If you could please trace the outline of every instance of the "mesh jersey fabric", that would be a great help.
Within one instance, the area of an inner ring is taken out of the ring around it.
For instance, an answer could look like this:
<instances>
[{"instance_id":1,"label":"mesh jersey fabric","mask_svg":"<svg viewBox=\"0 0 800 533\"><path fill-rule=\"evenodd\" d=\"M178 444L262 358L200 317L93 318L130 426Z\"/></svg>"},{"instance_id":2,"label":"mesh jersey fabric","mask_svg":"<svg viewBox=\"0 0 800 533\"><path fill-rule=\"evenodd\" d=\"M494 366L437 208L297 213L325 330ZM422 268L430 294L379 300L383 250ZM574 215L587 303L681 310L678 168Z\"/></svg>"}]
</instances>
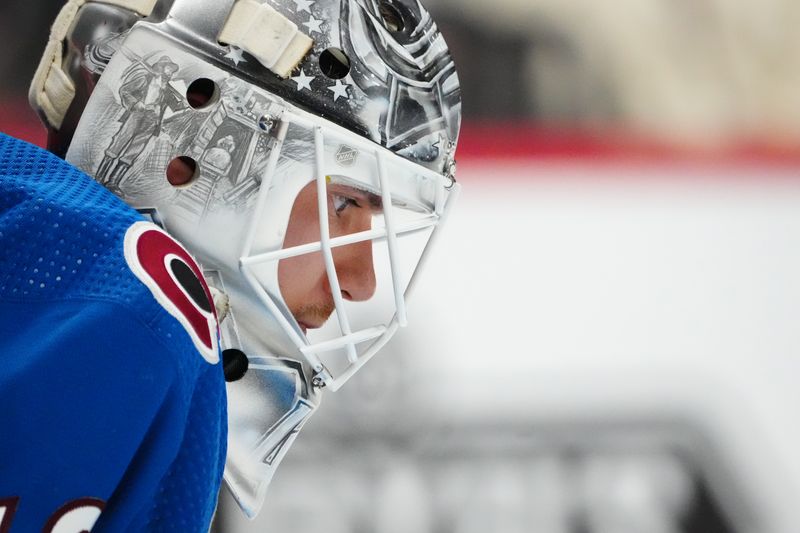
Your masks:
<instances>
[{"instance_id":1,"label":"mesh jersey fabric","mask_svg":"<svg viewBox=\"0 0 800 533\"><path fill-rule=\"evenodd\" d=\"M10 524L9 532L46 531L70 503L89 498L105 507L92 531L207 531L214 511L225 459L227 422L224 376L220 364L212 365L202 358L180 323L158 304L150 290L133 275L125 259L123 244L127 229L143 218L91 178L43 149L0 134L0 406L0 531Z\"/></svg>"}]
</instances>

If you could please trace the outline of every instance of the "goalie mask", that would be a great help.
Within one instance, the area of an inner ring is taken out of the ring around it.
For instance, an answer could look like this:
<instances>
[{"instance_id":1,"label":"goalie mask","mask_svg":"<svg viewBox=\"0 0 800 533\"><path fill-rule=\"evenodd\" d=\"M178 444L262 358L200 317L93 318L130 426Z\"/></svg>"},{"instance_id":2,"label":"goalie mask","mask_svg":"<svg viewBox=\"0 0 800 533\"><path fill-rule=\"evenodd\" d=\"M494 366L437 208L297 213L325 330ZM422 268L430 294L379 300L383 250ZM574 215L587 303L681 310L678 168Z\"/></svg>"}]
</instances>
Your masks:
<instances>
[{"instance_id":1,"label":"goalie mask","mask_svg":"<svg viewBox=\"0 0 800 533\"><path fill-rule=\"evenodd\" d=\"M407 322L406 300L457 193L453 159L460 121L460 93L455 69L443 39L427 12L416 0L161 0L106 0L102 3L74 0L61 12L31 91L31 101L50 127L50 149L91 175L185 244L197 259L226 310L220 324L222 348L245 352L251 367L242 379L229 385L229 454L224 478L248 516L258 513L274 469L318 402L322 387L337 390Z\"/></svg>"}]
</instances>

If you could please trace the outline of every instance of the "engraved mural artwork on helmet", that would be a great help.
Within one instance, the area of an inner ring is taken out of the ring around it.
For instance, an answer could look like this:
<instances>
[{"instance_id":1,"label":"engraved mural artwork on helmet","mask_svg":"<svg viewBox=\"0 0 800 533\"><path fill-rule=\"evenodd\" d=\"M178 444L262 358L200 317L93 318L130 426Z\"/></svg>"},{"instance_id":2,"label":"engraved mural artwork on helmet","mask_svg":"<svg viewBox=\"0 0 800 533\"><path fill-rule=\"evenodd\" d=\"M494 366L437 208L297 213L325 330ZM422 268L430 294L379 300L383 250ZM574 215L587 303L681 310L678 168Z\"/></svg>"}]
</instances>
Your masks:
<instances>
[{"instance_id":1,"label":"engraved mural artwork on helmet","mask_svg":"<svg viewBox=\"0 0 800 533\"><path fill-rule=\"evenodd\" d=\"M439 171L449 169L460 124L460 89L454 64L436 24L417 0L397 4L396 22L388 29L383 4L376 0L301 1L288 17L315 40L313 55L320 56L328 49L341 50L349 63L347 75L335 81L322 72L321 61L305 60L288 80L276 80L284 92L291 90L297 103L325 109L333 121L350 128L410 160ZM260 118L269 115L271 100L234 76L221 83L219 98L203 111L207 118L200 125L185 98L186 89L193 80L191 64L172 56L142 57L127 43L119 45L126 34L113 34L86 47L84 54L85 64L100 73L117 47L130 62L109 112L118 114L119 129L111 134L95 174L111 190L138 195L149 193L139 189L135 175L162 170L177 153L199 162L200 173L190 189L170 191L167 185L152 195L175 194L186 213L200 218L218 201L241 209L257 191L272 140L268 133L253 128ZM255 58L235 47L228 47L221 60L244 72L264 70Z\"/></svg>"}]
</instances>

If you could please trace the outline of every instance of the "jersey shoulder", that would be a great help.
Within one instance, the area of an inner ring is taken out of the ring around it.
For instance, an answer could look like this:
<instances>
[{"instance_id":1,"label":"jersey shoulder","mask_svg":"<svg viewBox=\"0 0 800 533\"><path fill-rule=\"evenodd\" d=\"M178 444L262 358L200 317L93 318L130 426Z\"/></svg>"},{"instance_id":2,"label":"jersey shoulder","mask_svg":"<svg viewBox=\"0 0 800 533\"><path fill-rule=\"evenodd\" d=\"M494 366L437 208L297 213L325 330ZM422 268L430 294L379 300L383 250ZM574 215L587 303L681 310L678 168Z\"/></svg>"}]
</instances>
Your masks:
<instances>
[{"instance_id":1,"label":"jersey shoulder","mask_svg":"<svg viewBox=\"0 0 800 533\"><path fill-rule=\"evenodd\" d=\"M0 240L6 252L0 259L0 297L32 300L87 297L125 303L137 297L134 277L124 267L121 243L128 228L141 219L136 212L91 178L61 159L40 148L0 134Z\"/></svg>"},{"instance_id":2,"label":"jersey shoulder","mask_svg":"<svg viewBox=\"0 0 800 533\"><path fill-rule=\"evenodd\" d=\"M40 148L0 134L0 244L6 252L0 258L0 299L53 302L75 300L113 302L135 313L142 322L170 341L174 349L190 360L195 358L198 352L212 365L218 361L216 323L210 295L201 271L189 253L178 243L93 179L68 163Z\"/></svg>"}]
</instances>

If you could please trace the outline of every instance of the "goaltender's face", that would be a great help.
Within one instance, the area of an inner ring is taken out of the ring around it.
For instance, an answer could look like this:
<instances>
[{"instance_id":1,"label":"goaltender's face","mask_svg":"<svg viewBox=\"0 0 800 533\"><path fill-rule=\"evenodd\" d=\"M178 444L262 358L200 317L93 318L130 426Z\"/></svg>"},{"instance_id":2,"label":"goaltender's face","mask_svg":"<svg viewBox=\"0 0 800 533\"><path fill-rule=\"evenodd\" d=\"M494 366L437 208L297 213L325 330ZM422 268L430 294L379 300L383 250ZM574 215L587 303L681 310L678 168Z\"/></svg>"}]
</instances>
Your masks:
<instances>
[{"instance_id":1,"label":"goaltender's face","mask_svg":"<svg viewBox=\"0 0 800 533\"><path fill-rule=\"evenodd\" d=\"M304 332L322 327L335 309L334 302L322 252L317 252L280 260L278 268L278 277L281 293L289 309ZM340 184L329 184L327 189L328 221L331 238L367 231L371 229L373 216L383 211L380 197L371 193ZM371 240L332 249L333 259L343 299L351 301L366 301L373 296L376 286ZM310 182L298 195L291 212L283 248L288 248L320 240L320 230L317 189L317 182Z\"/></svg>"}]
</instances>

